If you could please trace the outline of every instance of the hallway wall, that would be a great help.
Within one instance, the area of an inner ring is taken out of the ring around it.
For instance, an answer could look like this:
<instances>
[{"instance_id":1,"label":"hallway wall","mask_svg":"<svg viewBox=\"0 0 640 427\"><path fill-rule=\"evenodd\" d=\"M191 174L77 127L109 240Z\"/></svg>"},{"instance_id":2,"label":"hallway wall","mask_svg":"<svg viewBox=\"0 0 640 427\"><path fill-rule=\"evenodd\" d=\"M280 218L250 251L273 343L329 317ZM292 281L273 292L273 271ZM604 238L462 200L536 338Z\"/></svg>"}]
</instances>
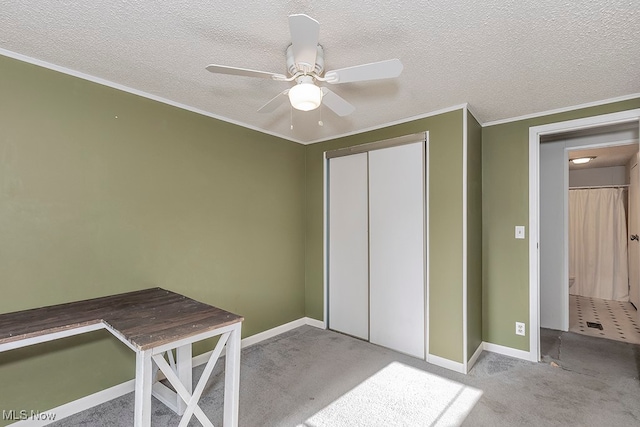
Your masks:
<instances>
[{"instance_id":1,"label":"hallway wall","mask_svg":"<svg viewBox=\"0 0 640 427\"><path fill-rule=\"evenodd\" d=\"M482 219L483 223L483 341L529 352L529 323L526 326L526 336L519 336L514 333L514 321L528 322L530 318L529 259L529 232L524 240L514 239L514 225L529 225L529 127L600 115L615 112L640 108L640 97L621 101L536 117L485 126L482 130L483 211Z\"/></svg>"}]
</instances>

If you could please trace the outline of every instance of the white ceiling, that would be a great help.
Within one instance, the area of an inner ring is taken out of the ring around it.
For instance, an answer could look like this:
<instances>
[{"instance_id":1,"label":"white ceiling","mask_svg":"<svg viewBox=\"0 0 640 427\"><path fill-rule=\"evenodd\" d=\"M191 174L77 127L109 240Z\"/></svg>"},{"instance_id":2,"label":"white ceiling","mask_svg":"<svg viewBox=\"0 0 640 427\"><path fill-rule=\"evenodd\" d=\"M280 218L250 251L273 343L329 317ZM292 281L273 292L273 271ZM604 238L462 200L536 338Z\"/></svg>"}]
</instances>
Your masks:
<instances>
[{"instance_id":1,"label":"white ceiling","mask_svg":"<svg viewBox=\"0 0 640 427\"><path fill-rule=\"evenodd\" d=\"M638 143L624 145L602 148L580 150L570 151L570 158L595 157L593 160L586 164L576 165L572 163L569 164L569 170L587 169L607 167L625 166L638 151Z\"/></svg>"},{"instance_id":2,"label":"white ceiling","mask_svg":"<svg viewBox=\"0 0 640 427\"><path fill-rule=\"evenodd\" d=\"M3 0L0 21L0 53L24 59L120 87L295 141L308 143L396 123L467 102L480 122L489 122L640 93L640 2L636 0L597 0L576 2L551 0L485 1L451 0L371 2L319 1L281 1L129 0L111 1ZM319 111L293 113L293 131L291 126L291 110L286 103L270 114L256 113L258 108L291 84L253 78L210 74L204 69L210 62L285 74L285 51L290 42L287 15L304 12L320 22L320 40L325 52L325 70L396 58L403 62L404 70L399 79L338 85L330 88L357 107L353 114L343 119L322 108L323 127L318 126Z\"/></svg>"}]
</instances>

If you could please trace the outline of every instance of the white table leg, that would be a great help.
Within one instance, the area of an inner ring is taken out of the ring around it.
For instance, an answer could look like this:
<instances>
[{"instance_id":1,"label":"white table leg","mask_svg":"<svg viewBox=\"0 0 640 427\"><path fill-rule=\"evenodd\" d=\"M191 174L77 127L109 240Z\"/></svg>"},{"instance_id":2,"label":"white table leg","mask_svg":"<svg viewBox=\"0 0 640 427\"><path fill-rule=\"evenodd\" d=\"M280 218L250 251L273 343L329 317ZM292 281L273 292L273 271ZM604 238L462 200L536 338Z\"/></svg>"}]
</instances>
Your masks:
<instances>
[{"instance_id":1,"label":"white table leg","mask_svg":"<svg viewBox=\"0 0 640 427\"><path fill-rule=\"evenodd\" d=\"M221 336L212 353L194 390L192 396L187 390L178 377L176 373L167 363L162 354L154 355L153 359L169 381L174 387L177 393L187 404L182 418L178 427L186 427L194 414L204 427L215 427L197 404L219 357L231 333L227 332Z\"/></svg>"},{"instance_id":2,"label":"white table leg","mask_svg":"<svg viewBox=\"0 0 640 427\"><path fill-rule=\"evenodd\" d=\"M152 355L150 350L146 351L140 351L136 352L136 366L135 389L135 402L134 427L151 427L151 396L153 379L152 368L153 363L151 357Z\"/></svg>"},{"instance_id":3,"label":"white table leg","mask_svg":"<svg viewBox=\"0 0 640 427\"><path fill-rule=\"evenodd\" d=\"M176 349L177 361L177 375L181 382L185 387L189 394L193 392L192 385L192 344L187 344ZM187 406L187 405L178 394L177 397L177 415L183 415Z\"/></svg>"},{"instance_id":4,"label":"white table leg","mask_svg":"<svg viewBox=\"0 0 640 427\"><path fill-rule=\"evenodd\" d=\"M241 345L241 323L237 323L237 325L231 332L226 345L225 370L224 414L223 427L238 427L239 397L240 367Z\"/></svg>"}]
</instances>

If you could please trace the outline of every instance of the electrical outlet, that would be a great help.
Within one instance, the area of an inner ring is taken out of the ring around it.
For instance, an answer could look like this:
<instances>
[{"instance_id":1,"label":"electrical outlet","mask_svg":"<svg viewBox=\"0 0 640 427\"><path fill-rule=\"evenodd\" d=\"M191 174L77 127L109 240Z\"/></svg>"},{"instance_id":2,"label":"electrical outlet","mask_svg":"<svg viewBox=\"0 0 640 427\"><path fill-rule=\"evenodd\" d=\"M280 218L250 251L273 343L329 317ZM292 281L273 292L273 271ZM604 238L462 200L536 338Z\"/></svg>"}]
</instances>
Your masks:
<instances>
[{"instance_id":1,"label":"electrical outlet","mask_svg":"<svg viewBox=\"0 0 640 427\"><path fill-rule=\"evenodd\" d=\"M525 335L525 323L521 322L516 322L515 325L515 331L516 335L526 336Z\"/></svg>"}]
</instances>

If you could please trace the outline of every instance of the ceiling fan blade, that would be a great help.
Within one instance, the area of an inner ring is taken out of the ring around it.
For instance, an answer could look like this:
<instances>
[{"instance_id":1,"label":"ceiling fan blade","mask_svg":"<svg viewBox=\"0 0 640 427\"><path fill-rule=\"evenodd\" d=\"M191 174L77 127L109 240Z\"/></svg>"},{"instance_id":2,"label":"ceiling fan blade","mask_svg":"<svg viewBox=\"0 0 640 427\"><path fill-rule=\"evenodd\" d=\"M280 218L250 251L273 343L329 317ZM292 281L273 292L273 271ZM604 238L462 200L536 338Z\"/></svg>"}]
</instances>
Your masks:
<instances>
[{"instance_id":1,"label":"ceiling fan blade","mask_svg":"<svg viewBox=\"0 0 640 427\"><path fill-rule=\"evenodd\" d=\"M291 36L294 61L297 65L299 69L308 72L313 71L315 67L319 34L319 22L303 14L289 15L289 24Z\"/></svg>"},{"instance_id":2,"label":"ceiling fan blade","mask_svg":"<svg viewBox=\"0 0 640 427\"><path fill-rule=\"evenodd\" d=\"M257 110L258 112L263 113L269 113L274 111L278 107L287 99L286 95L287 95L290 89L286 89L273 98Z\"/></svg>"},{"instance_id":3,"label":"ceiling fan blade","mask_svg":"<svg viewBox=\"0 0 640 427\"><path fill-rule=\"evenodd\" d=\"M334 112L339 116L343 117L348 115L355 111L355 107L341 97L336 94L324 86L322 89L323 95L322 99L322 103Z\"/></svg>"},{"instance_id":4,"label":"ceiling fan blade","mask_svg":"<svg viewBox=\"0 0 640 427\"><path fill-rule=\"evenodd\" d=\"M207 70L213 73L232 75L251 77L265 78L269 79L278 80L286 79L286 76L281 74L259 71L248 69L219 65L211 64L206 67Z\"/></svg>"},{"instance_id":5,"label":"ceiling fan blade","mask_svg":"<svg viewBox=\"0 0 640 427\"><path fill-rule=\"evenodd\" d=\"M326 72L324 78L327 82L335 84L342 83L364 81L382 79L398 77L404 68L399 58L389 60L366 64L339 69Z\"/></svg>"}]
</instances>

